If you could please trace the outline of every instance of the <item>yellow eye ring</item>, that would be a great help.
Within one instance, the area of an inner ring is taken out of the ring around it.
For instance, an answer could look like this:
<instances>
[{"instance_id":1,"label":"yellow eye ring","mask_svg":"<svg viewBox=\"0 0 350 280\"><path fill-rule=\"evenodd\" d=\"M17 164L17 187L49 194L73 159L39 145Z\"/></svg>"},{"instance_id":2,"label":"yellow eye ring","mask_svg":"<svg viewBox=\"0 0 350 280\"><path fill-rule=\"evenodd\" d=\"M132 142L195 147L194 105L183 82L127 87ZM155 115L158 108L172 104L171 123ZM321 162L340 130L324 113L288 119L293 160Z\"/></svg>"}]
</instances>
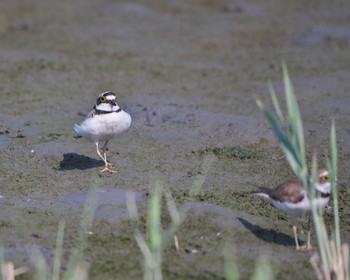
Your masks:
<instances>
[{"instance_id":1,"label":"yellow eye ring","mask_svg":"<svg viewBox=\"0 0 350 280\"><path fill-rule=\"evenodd\" d=\"M105 102L106 101L106 97L105 96L101 96L99 99L101 103Z\"/></svg>"},{"instance_id":2,"label":"yellow eye ring","mask_svg":"<svg viewBox=\"0 0 350 280\"><path fill-rule=\"evenodd\" d=\"M327 176L322 176L322 178L321 178L323 182L325 182L329 180L329 177Z\"/></svg>"}]
</instances>

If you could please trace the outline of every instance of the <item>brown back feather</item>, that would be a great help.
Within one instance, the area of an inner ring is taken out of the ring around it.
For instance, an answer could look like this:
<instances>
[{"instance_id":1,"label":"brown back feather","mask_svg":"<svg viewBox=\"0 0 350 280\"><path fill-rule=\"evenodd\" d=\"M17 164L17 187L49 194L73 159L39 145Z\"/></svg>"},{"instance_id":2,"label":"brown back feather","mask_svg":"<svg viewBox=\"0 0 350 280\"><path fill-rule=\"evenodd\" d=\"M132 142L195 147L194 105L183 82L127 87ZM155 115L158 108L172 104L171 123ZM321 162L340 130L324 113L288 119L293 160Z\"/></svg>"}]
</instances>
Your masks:
<instances>
[{"instance_id":1,"label":"brown back feather","mask_svg":"<svg viewBox=\"0 0 350 280\"><path fill-rule=\"evenodd\" d=\"M302 185L298 179L292 179L283 183L275 188L269 189L271 188L261 187L259 191L265 193L271 197L271 199L282 202L288 202L295 203L299 202L303 199L305 192L305 190Z\"/></svg>"}]
</instances>

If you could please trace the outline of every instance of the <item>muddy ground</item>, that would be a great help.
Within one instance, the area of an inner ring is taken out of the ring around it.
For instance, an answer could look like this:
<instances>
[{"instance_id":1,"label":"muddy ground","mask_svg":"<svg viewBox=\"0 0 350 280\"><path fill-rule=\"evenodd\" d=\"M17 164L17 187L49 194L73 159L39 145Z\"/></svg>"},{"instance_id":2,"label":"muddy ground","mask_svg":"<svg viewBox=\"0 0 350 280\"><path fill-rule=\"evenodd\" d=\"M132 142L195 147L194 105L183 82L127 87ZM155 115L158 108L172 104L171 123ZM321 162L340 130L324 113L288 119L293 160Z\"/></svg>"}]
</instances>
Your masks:
<instances>
[{"instance_id":1,"label":"muddy ground","mask_svg":"<svg viewBox=\"0 0 350 280\"><path fill-rule=\"evenodd\" d=\"M49 261L52 256L59 221L65 219L64 255L66 260L71 249L77 247L83 207L90 190L98 190L99 200L91 232L87 233L84 259L91 263L91 279L140 279L142 275L142 256L134 239L125 204L125 191L135 192L140 212L144 215L154 180L158 180L171 191L179 205L187 202L189 189L198 176L203 174L203 163L209 156L214 158L206 177L201 193L191 204L189 216L178 232L181 250L178 254L171 245L165 252L163 270L166 279L224 279L223 247L233 246L229 254L236 255L242 279L246 279L251 275L258 256L265 255L270 258L276 279L315 279L309 260L311 254L295 252L289 219L266 202L248 194L259 186L274 186L292 175L271 131L256 106L255 97L271 106L267 82L271 81L282 99L283 91L281 61L287 63L298 97L305 125L308 158L317 151L320 166L324 166L328 150L330 119L336 120L339 154L340 205L342 237L349 242L349 198L350 112L350 3L346 1L236 1L186 0L164 1L67 1L10 1L0 3L0 195L0 233L6 259L14 261L16 266L28 265L34 248L39 248ZM72 126L84 120L77 113L91 110L98 93L108 90L117 91L119 103L133 118L132 128L109 143L109 159L118 166L118 174L100 175L103 164L96 155L93 144L84 139L76 139ZM31 279L30 273L19 279ZM163 214L164 223L169 219Z\"/></svg>"}]
</instances>

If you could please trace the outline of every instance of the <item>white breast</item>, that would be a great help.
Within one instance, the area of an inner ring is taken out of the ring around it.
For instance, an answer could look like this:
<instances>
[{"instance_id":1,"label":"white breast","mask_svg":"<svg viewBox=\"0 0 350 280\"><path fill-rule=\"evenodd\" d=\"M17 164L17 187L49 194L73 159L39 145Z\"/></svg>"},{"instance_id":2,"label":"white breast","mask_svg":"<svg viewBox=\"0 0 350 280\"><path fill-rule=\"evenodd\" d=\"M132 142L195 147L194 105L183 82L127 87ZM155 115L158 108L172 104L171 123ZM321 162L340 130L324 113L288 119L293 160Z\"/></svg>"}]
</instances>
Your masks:
<instances>
[{"instance_id":1,"label":"white breast","mask_svg":"<svg viewBox=\"0 0 350 280\"><path fill-rule=\"evenodd\" d=\"M301 201L297 203L285 202L283 202L272 200L273 205L279 209L283 211L292 216L298 217L308 215L311 211L311 206L310 199L307 197L303 197L305 198ZM317 208L324 208L327 204L329 200L329 197L325 198L323 198L319 197L314 200L314 204L315 203Z\"/></svg>"},{"instance_id":2,"label":"white breast","mask_svg":"<svg viewBox=\"0 0 350 280\"><path fill-rule=\"evenodd\" d=\"M94 115L93 117L87 118L82 122L80 126L76 125L75 124L74 128L77 134L94 142L105 141L109 140L115 136L115 135L125 131L130 127L131 123L131 118L129 114L123 111L106 114Z\"/></svg>"}]
</instances>

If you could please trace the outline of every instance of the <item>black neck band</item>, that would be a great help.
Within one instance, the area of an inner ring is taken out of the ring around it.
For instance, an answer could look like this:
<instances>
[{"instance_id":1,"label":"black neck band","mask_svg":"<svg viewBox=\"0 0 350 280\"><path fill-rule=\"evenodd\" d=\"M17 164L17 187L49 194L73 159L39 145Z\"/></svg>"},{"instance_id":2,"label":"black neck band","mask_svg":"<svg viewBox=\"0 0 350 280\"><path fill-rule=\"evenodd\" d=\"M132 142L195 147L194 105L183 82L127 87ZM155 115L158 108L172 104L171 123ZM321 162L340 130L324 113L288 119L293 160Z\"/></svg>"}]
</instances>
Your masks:
<instances>
[{"instance_id":1,"label":"black neck band","mask_svg":"<svg viewBox=\"0 0 350 280\"><path fill-rule=\"evenodd\" d=\"M330 197L330 193L324 193L320 192L321 196L321 198L326 198Z\"/></svg>"},{"instance_id":2,"label":"black neck band","mask_svg":"<svg viewBox=\"0 0 350 280\"><path fill-rule=\"evenodd\" d=\"M123 111L121 110L123 109L119 108L115 111L110 111L98 110L95 105L94 108L96 112L97 115L103 114L116 113Z\"/></svg>"}]
</instances>

